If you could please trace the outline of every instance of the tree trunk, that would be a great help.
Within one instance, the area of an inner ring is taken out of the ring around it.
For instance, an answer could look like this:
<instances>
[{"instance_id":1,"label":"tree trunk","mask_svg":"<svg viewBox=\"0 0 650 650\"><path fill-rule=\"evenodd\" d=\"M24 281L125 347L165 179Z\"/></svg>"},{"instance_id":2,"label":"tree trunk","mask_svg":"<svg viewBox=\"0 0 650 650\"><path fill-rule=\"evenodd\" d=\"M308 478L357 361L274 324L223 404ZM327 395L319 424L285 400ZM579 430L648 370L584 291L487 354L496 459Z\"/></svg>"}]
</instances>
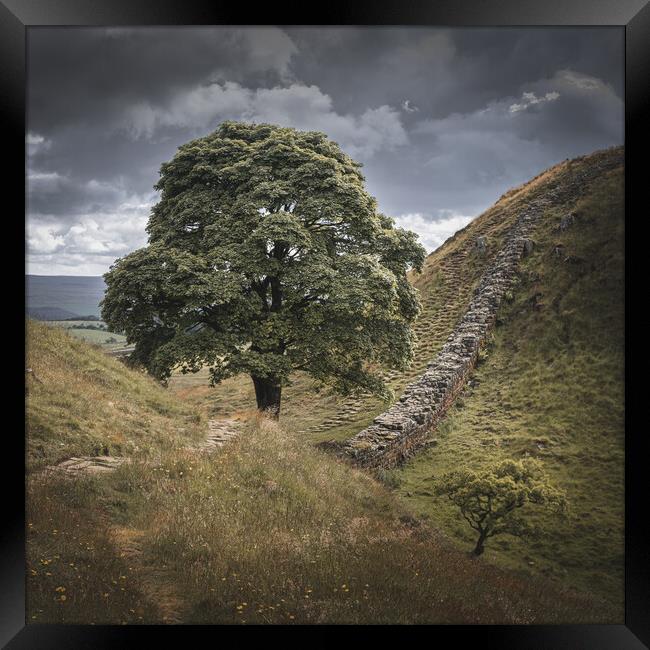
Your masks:
<instances>
[{"instance_id":1,"label":"tree trunk","mask_svg":"<svg viewBox=\"0 0 650 650\"><path fill-rule=\"evenodd\" d=\"M252 379L254 384L257 404L258 409L266 413L275 419L279 419L281 398L281 387L278 382L270 378L261 378L253 376Z\"/></svg>"},{"instance_id":2,"label":"tree trunk","mask_svg":"<svg viewBox=\"0 0 650 650\"><path fill-rule=\"evenodd\" d=\"M480 556L484 551L484 544L487 536L485 533L481 532L479 537L475 548L473 552L475 556Z\"/></svg>"}]
</instances>

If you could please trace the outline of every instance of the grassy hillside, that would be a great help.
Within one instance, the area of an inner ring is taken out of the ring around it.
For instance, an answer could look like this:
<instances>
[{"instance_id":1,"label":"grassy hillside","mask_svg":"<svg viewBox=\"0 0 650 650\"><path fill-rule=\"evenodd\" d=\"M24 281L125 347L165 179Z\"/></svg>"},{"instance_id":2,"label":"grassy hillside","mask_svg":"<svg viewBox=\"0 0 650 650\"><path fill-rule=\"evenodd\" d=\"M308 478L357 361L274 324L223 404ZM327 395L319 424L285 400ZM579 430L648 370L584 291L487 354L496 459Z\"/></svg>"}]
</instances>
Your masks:
<instances>
[{"instance_id":1,"label":"grassy hillside","mask_svg":"<svg viewBox=\"0 0 650 650\"><path fill-rule=\"evenodd\" d=\"M43 463L91 450L119 430L126 440L117 451L130 460L110 474L70 477L43 471L30 471L28 485L28 621L38 623L147 623L158 622L221 623L392 622L396 623L455 622L510 623L588 621L613 622L617 613L602 600L570 591L547 580L496 568L455 548L433 528L411 514L382 484L308 444L304 437L266 421L251 419L238 438L211 456L187 449L200 436L200 405L188 395L183 402L145 377L59 330L29 324L30 355L28 457L29 470L42 468Z\"/></svg>"},{"instance_id":2,"label":"grassy hillside","mask_svg":"<svg viewBox=\"0 0 650 650\"><path fill-rule=\"evenodd\" d=\"M623 607L624 464L624 201L622 168L600 178L577 204L549 211L536 233L534 254L522 262L519 286L501 310L491 345L466 392L451 411L438 436L438 445L415 458L395 475L401 496L418 512L430 515L446 532L463 544L470 544L471 532L444 500L431 497L432 478L461 464L477 469L497 459L530 456L539 457L556 484L567 492L573 513L568 523L549 517L537 519L550 533L532 544L511 538L494 539L486 557L508 566L526 566L606 597ZM562 232L557 227L570 208L578 215L575 223Z\"/></svg>"},{"instance_id":3,"label":"grassy hillside","mask_svg":"<svg viewBox=\"0 0 650 650\"><path fill-rule=\"evenodd\" d=\"M255 401L250 380L242 376L210 389L204 373L175 377L170 391L60 330L29 322L27 377L29 499L28 503L29 619L36 622L353 622L438 623L621 622L623 599L623 203L621 168L602 175L544 215L534 235L534 252L522 261L519 282L501 309L493 338L466 390L436 434L438 443L401 468L384 475L384 485L312 447L313 442L353 435L385 407L375 399L341 399L315 391L310 378L299 374L284 393L281 427L251 420L238 439L210 457L187 449L206 433L206 418L236 414L245 419ZM416 325L420 339L415 364L408 373L389 377L397 394L440 348L471 298L472 291L519 211L535 196L553 193L591 165L621 154L611 150L560 164L504 197L428 257L422 273L413 277L425 307ZM571 510L568 521L533 515L547 534L525 541L506 536L490 540L481 559L467 555L473 543L466 525L432 489L432 478L457 467L479 469L491 461L529 455L539 457L554 483L568 494ZM101 453L121 454L130 460L113 473L71 480L37 470L71 456ZM477 255L473 244L479 235L488 237L487 255ZM557 225L571 211L576 221L563 231Z\"/></svg>"},{"instance_id":4,"label":"grassy hillside","mask_svg":"<svg viewBox=\"0 0 650 650\"><path fill-rule=\"evenodd\" d=\"M624 431L623 360L623 166L614 171L600 174L593 183L580 187L582 198L573 193L544 215L535 234L533 254L522 261L520 282L501 312L492 343L468 390L437 433L438 445L387 477L408 507L428 517L462 548L469 547L471 532L445 502L432 497L430 478L460 465L477 468L494 460L528 454L541 457L552 479L569 494L573 513L567 525L549 518L537 521L546 525L548 536L530 543L508 537L492 539L484 559L536 575L546 575L607 598L622 612ZM427 257L422 273L411 276L424 306L416 325L419 341L414 365L405 375L389 374L396 395L419 372L441 347L468 304L481 275L499 249L504 236L522 209L534 198L552 196L592 166L621 159L620 147L561 163L501 197L497 203ZM374 399L344 399L314 392L313 383L305 375L296 375L294 384L283 393L283 419L310 441L345 439L366 426L386 406ZM206 408L218 413L247 409L255 402L249 378L235 378L211 390L204 375L175 377L172 389L201 398ZM479 235L487 237L488 254L478 256L473 245ZM577 221L565 230L558 230L559 221L570 212L578 213Z\"/></svg>"},{"instance_id":5,"label":"grassy hillside","mask_svg":"<svg viewBox=\"0 0 650 650\"><path fill-rule=\"evenodd\" d=\"M75 456L85 455L137 453L153 448L177 444L177 440L201 436L205 425L204 421L197 411L175 399L146 375L130 371L120 362L107 356L98 348L70 336L64 330L29 320L27 326L26 376L28 437L27 442L28 468L32 470Z\"/></svg>"}]
</instances>

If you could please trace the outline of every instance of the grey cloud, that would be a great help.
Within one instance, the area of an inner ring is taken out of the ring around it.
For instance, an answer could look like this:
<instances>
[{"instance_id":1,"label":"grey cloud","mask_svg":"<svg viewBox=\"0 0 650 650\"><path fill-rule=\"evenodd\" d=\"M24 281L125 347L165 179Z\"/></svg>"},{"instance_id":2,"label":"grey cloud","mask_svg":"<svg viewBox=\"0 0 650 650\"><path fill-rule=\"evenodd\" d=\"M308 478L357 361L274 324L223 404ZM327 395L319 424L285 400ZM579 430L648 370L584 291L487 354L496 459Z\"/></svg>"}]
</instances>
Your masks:
<instances>
[{"instance_id":1,"label":"grey cloud","mask_svg":"<svg viewBox=\"0 0 650 650\"><path fill-rule=\"evenodd\" d=\"M197 135L213 129L224 119L241 119L254 122L266 122L308 130L321 130L337 141L353 156L369 157L383 148L391 149L408 141L397 110L385 105L365 110L361 115L341 115L332 110L332 99L316 86L308 86L294 83L283 87L249 89L231 81L198 86L178 95L165 105L159 106L143 103L132 106L124 115L123 130L135 139L151 139L166 128L184 129Z\"/></svg>"},{"instance_id":2,"label":"grey cloud","mask_svg":"<svg viewBox=\"0 0 650 650\"><path fill-rule=\"evenodd\" d=\"M245 79L255 84L281 82L288 74L290 61L297 49L286 33L276 28L174 27L146 27L142 28L29 28L28 34L28 119L31 129L38 133L65 125L85 123L100 124L127 105L144 99L153 102L163 101L183 89L199 83L220 80L240 81Z\"/></svg>"},{"instance_id":3,"label":"grey cloud","mask_svg":"<svg viewBox=\"0 0 650 650\"><path fill-rule=\"evenodd\" d=\"M30 212L36 213L63 214L76 214L100 209L103 205L111 205L123 200L127 191L124 187L105 181L93 179L86 181L81 181L62 175L57 172L45 172L33 171L28 174L28 204Z\"/></svg>"},{"instance_id":4,"label":"grey cloud","mask_svg":"<svg viewBox=\"0 0 650 650\"><path fill-rule=\"evenodd\" d=\"M490 205L502 193L562 159L623 142L623 38L619 28L581 29L247 28L30 28L28 36L28 233L31 267L41 273L101 273L116 257L144 244L147 213L157 196L152 190L161 163L171 158L179 144L213 130L224 119L273 122L302 129L323 130L363 164L368 186L384 212L396 216L399 223L418 231L429 248L437 246L452 231Z\"/></svg>"},{"instance_id":5,"label":"grey cloud","mask_svg":"<svg viewBox=\"0 0 650 650\"><path fill-rule=\"evenodd\" d=\"M394 212L417 212L437 217L443 209L465 214L475 214L495 200L507 189L523 182L543 169L561 160L622 142L623 104L611 87L596 79L567 70L559 71L550 79L525 84L514 96L506 97L468 113L453 113L442 118L421 120L411 129L411 140L419 145L398 153L405 157L396 166L373 170L373 178L396 179L393 170L409 170L398 177L389 207ZM522 106L521 110L511 111L512 106Z\"/></svg>"},{"instance_id":6,"label":"grey cloud","mask_svg":"<svg viewBox=\"0 0 650 650\"><path fill-rule=\"evenodd\" d=\"M619 28L496 28L440 29L371 27L363 30L353 28L289 29L289 33L302 54L293 62L293 68L300 79L318 75L320 88L335 97L338 105L343 111L358 102L399 104L407 97L429 117L440 117L453 112L470 112L502 97L514 94L519 87L529 81L552 76L556 70L569 67L582 74L597 76L613 86L620 98L623 92L623 30Z\"/></svg>"}]
</instances>

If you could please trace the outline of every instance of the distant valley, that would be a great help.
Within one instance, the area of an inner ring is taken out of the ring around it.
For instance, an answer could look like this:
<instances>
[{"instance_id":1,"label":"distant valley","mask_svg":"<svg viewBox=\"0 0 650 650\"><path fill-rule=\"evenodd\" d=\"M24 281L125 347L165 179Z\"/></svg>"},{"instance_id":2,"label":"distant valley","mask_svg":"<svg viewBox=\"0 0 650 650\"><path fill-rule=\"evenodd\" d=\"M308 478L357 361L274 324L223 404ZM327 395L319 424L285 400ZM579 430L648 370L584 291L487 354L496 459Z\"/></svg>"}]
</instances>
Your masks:
<instances>
[{"instance_id":1,"label":"distant valley","mask_svg":"<svg viewBox=\"0 0 650 650\"><path fill-rule=\"evenodd\" d=\"M99 346L111 354L120 354L132 348L127 347L126 337L122 334L109 331L101 319L100 303L104 296L105 284L102 276L50 276L26 275L26 316L31 319L40 321L65 329L70 335Z\"/></svg>"},{"instance_id":2,"label":"distant valley","mask_svg":"<svg viewBox=\"0 0 650 650\"><path fill-rule=\"evenodd\" d=\"M102 276L54 276L26 275L26 313L29 317L39 320L55 321L72 319L89 320L100 318L100 303L104 296L105 284Z\"/></svg>"}]
</instances>

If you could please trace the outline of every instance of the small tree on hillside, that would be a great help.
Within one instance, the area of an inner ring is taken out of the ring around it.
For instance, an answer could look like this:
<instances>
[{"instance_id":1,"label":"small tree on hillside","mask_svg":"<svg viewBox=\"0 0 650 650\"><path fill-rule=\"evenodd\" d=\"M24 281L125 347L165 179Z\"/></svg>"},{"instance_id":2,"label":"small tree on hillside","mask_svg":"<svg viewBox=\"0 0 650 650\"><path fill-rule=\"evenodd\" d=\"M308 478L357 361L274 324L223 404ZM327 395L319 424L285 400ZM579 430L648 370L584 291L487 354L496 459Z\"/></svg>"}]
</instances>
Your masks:
<instances>
[{"instance_id":1,"label":"small tree on hillside","mask_svg":"<svg viewBox=\"0 0 650 650\"><path fill-rule=\"evenodd\" d=\"M117 261L104 277L107 287L101 315L112 331L123 331L135 348L131 360L144 364L159 380L167 379L175 367L190 373L209 366L212 384L242 372L251 375L259 408L279 414L281 390L294 370L302 370L344 394L364 390L385 396L388 390L375 370L381 365L404 370L412 358L413 333L410 326L419 312L419 302L405 275L410 266L420 270L425 254L413 233L394 227L393 220L377 212L377 202L366 192L360 167L323 134L273 126L225 122L214 133L181 146L172 160L162 166L157 188L162 194L148 222L149 245Z\"/></svg>"},{"instance_id":2,"label":"small tree on hillside","mask_svg":"<svg viewBox=\"0 0 650 650\"><path fill-rule=\"evenodd\" d=\"M567 502L564 494L550 485L543 473L541 465L536 459L525 459L520 461L507 460L480 473L464 471L453 472L442 476L436 487L436 494L446 495L460 510L463 517L478 534L477 542L473 552L477 556L483 553L486 540L493 536L506 533L516 536L525 536L533 531L521 510L527 504L542 506L561 513L567 510Z\"/></svg>"}]
</instances>

